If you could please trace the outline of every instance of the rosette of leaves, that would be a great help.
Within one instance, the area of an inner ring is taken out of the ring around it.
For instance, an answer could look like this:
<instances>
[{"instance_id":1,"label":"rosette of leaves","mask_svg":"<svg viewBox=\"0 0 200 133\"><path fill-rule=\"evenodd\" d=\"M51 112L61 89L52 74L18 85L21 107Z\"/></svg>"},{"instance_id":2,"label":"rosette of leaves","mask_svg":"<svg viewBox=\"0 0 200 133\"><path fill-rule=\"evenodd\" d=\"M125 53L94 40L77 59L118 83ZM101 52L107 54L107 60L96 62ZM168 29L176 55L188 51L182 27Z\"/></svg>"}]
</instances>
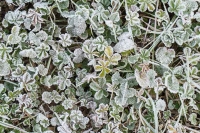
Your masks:
<instances>
[{"instance_id":1,"label":"rosette of leaves","mask_svg":"<svg viewBox=\"0 0 200 133\"><path fill-rule=\"evenodd\" d=\"M157 49L155 55L156 55L156 59L163 64L168 65L172 62L174 57L175 57L175 53L174 49L168 49L165 47L161 47Z\"/></svg>"},{"instance_id":2,"label":"rosette of leaves","mask_svg":"<svg viewBox=\"0 0 200 133\"><path fill-rule=\"evenodd\" d=\"M96 9L96 11L95 9L91 15L92 19L94 16L97 16L97 19L99 23L103 23L106 19L107 20L110 14L108 10L105 10L103 5L99 3L96 5L98 5Z\"/></svg>"},{"instance_id":3,"label":"rosette of leaves","mask_svg":"<svg viewBox=\"0 0 200 133\"><path fill-rule=\"evenodd\" d=\"M34 80L33 76L31 76L31 74L27 72L25 72L22 77L22 83L21 81L20 85L22 89L24 88L26 90L31 91L36 91L34 90L33 90L33 86L35 82L35 78ZM37 75L37 71L35 74Z\"/></svg>"},{"instance_id":4,"label":"rosette of leaves","mask_svg":"<svg viewBox=\"0 0 200 133\"><path fill-rule=\"evenodd\" d=\"M29 13L25 16L31 20L31 24L35 26L41 27L41 23L43 22L42 16L43 15L37 12L33 9L29 9L28 12Z\"/></svg>"},{"instance_id":5,"label":"rosette of leaves","mask_svg":"<svg viewBox=\"0 0 200 133\"><path fill-rule=\"evenodd\" d=\"M92 41L93 46L97 47L98 52L99 51L103 51L108 44L108 43L104 38L103 36L98 36L97 38Z\"/></svg>"},{"instance_id":6,"label":"rosette of leaves","mask_svg":"<svg viewBox=\"0 0 200 133\"><path fill-rule=\"evenodd\" d=\"M73 99L68 98L66 99L62 102L62 105L66 110L71 109L73 108L76 101Z\"/></svg>"},{"instance_id":7,"label":"rosette of leaves","mask_svg":"<svg viewBox=\"0 0 200 133\"><path fill-rule=\"evenodd\" d=\"M157 0L139 0L138 2L140 5L140 9L143 13L144 12L148 9L151 13L152 12L155 10L155 6L154 5L156 1Z\"/></svg>"},{"instance_id":8,"label":"rosette of leaves","mask_svg":"<svg viewBox=\"0 0 200 133\"><path fill-rule=\"evenodd\" d=\"M104 89L106 89L106 79L104 78L100 78L99 77L98 82L94 82L94 81L90 83L90 88L95 91L95 92L94 96L96 100L99 100L103 98L103 97L107 97L108 96L108 92Z\"/></svg>"},{"instance_id":9,"label":"rosette of leaves","mask_svg":"<svg viewBox=\"0 0 200 133\"><path fill-rule=\"evenodd\" d=\"M161 36L161 38L162 42L164 43L166 47L171 47L172 45L173 42L174 44L174 37L172 32L170 31L166 32Z\"/></svg>"},{"instance_id":10,"label":"rosette of leaves","mask_svg":"<svg viewBox=\"0 0 200 133\"><path fill-rule=\"evenodd\" d=\"M168 11L175 14L175 15L179 16L181 12L182 13L184 11L186 6L185 7L185 3L181 0L169 0L168 4L169 6Z\"/></svg>"},{"instance_id":11,"label":"rosette of leaves","mask_svg":"<svg viewBox=\"0 0 200 133\"><path fill-rule=\"evenodd\" d=\"M86 124L90 121L89 120L88 118L83 116L82 112L79 110L72 110L70 114L70 120L72 123L72 128L75 130L79 129L77 128L85 129L86 128Z\"/></svg>"},{"instance_id":12,"label":"rosette of leaves","mask_svg":"<svg viewBox=\"0 0 200 133\"><path fill-rule=\"evenodd\" d=\"M64 71L62 70L58 72L58 76L56 76L58 87L60 90L64 90L65 88L70 86L71 84L71 82L69 78L71 77L71 75L69 71Z\"/></svg>"},{"instance_id":13,"label":"rosette of leaves","mask_svg":"<svg viewBox=\"0 0 200 133\"><path fill-rule=\"evenodd\" d=\"M184 31L183 31L176 29L178 30L174 30L173 33L174 38L175 42L179 45L182 45L184 43L184 39L186 35L185 36L186 32Z\"/></svg>"},{"instance_id":14,"label":"rosette of leaves","mask_svg":"<svg viewBox=\"0 0 200 133\"><path fill-rule=\"evenodd\" d=\"M117 65L119 60L121 60L121 55L117 53L113 54L113 48L111 46L107 46L105 49L105 52L104 52L107 57L110 64L113 65Z\"/></svg>"},{"instance_id":15,"label":"rosette of leaves","mask_svg":"<svg viewBox=\"0 0 200 133\"><path fill-rule=\"evenodd\" d=\"M41 43L40 46L36 47L35 50L38 58L41 59L47 58L49 55L47 52L51 49L50 48L47 44Z\"/></svg>"},{"instance_id":16,"label":"rosette of leaves","mask_svg":"<svg viewBox=\"0 0 200 133\"><path fill-rule=\"evenodd\" d=\"M101 60L99 62L98 60L98 65L95 65L94 67L95 71L100 71L99 76L101 78L106 76L106 74L108 74L111 70L107 67L111 64L110 63L109 61Z\"/></svg>"},{"instance_id":17,"label":"rosette of leaves","mask_svg":"<svg viewBox=\"0 0 200 133\"><path fill-rule=\"evenodd\" d=\"M134 25L140 24L139 14L136 12L132 12L134 11L129 10L129 12L126 17L126 20L129 21L129 25L132 26L136 26Z\"/></svg>"},{"instance_id":18,"label":"rosette of leaves","mask_svg":"<svg viewBox=\"0 0 200 133\"><path fill-rule=\"evenodd\" d=\"M99 56L98 53L100 52L95 51L96 49L96 47L92 45L92 41L91 40L87 40L83 43L82 50L84 52L84 56L90 60L94 59L95 55L97 58Z\"/></svg>"},{"instance_id":19,"label":"rosette of leaves","mask_svg":"<svg viewBox=\"0 0 200 133\"><path fill-rule=\"evenodd\" d=\"M14 11L8 11L8 13L6 13L5 18L6 21L11 24L20 25L24 22L24 18L26 18L24 16L26 15L26 11L22 11L16 10Z\"/></svg>"},{"instance_id":20,"label":"rosette of leaves","mask_svg":"<svg viewBox=\"0 0 200 133\"><path fill-rule=\"evenodd\" d=\"M72 37L68 34L67 33L59 35L60 41L59 39L59 43L61 43L63 47L66 47L71 45L72 44L72 40L69 38Z\"/></svg>"},{"instance_id":21,"label":"rosette of leaves","mask_svg":"<svg viewBox=\"0 0 200 133\"><path fill-rule=\"evenodd\" d=\"M159 22L165 21L168 22L169 21L169 17L167 16L166 12L161 9L157 10L155 15L158 19Z\"/></svg>"}]
</instances>

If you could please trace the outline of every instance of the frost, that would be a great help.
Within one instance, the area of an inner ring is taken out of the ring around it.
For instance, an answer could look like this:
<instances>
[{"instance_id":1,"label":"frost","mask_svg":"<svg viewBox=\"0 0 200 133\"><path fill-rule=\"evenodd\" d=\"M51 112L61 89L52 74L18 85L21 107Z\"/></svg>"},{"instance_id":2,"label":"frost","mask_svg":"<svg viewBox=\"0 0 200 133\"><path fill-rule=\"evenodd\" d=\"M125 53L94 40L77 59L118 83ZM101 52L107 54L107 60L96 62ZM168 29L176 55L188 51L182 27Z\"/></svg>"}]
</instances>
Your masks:
<instances>
[{"instance_id":1,"label":"frost","mask_svg":"<svg viewBox=\"0 0 200 133\"><path fill-rule=\"evenodd\" d=\"M172 49L168 49L165 47L161 47L157 49L155 55L156 53L156 59L162 63L163 64L169 65L173 60L173 59L175 56L175 51Z\"/></svg>"},{"instance_id":2,"label":"frost","mask_svg":"<svg viewBox=\"0 0 200 133\"><path fill-rule=\"evenodd\" d=\"M166 107L166 102L164 100L160 99L156 102L156 109L159 111L164 111Z\"/></svg>"},{"instance_id":3,"label":"frost","mask_svg":"<svg viewBox=\"0 0 200 133\"><path fill-rule=\"evenodd\" d=\"M73 62L76 63L81 63L82 62L84 58L84 54L82 50L83 49L78 48L80 49L76 49L74 52L75 57L73 58Z\"/></svg>"},{"instance_id":4,"label":"frost","mask_svg":"<svg viewBox=\"0 0 200 133\"><path fill-rule=\"evenodd\" d=\"M0 61L0 76L5 76L10 74L11 70L10 64L7 62Z\"/></svg>"},{"instance_id":5,"label":"frost","mask_svg":"<svg viewBox=\"0 0 200 133\"><path fill-rule=\"evenodd\" d=\"M37 56L36 52L32 49L25 49L21 51L20 50L19 55L23 57L34 58Z\"/></svg>"},{"instance_id":6,"label":"frost","mask_svg":"<svg viewBox=\"0 0 200 133\"><path fill-rule=\"evenodd\" d=\"M118 37L119 42L115 45L113 49L114 49L115 52L120 53L130 50L136 47L135 46L135 45L133 40L129 38L132 36L128 33L130 32L124 32L123 34Z\"/></svg>"}]
</instances>

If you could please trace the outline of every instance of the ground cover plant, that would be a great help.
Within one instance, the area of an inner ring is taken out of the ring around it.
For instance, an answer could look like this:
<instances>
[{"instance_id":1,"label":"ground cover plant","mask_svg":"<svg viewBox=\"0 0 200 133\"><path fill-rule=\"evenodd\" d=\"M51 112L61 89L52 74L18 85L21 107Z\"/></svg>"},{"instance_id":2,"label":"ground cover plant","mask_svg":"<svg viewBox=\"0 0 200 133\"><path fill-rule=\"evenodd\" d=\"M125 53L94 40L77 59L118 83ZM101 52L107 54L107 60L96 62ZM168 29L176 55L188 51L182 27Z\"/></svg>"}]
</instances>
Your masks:
<instances>
[{"instance_id":1,"label":"ground cover plant","mask_svg":"<svg viewBox=\"0 0 200 133\"><path fill-rule=\"evenodd\" d=\"M197 0L0 0L1 11L0 22L0 133L200 133L200 75L199 71L200 67L200 2Z\"/></svg>"}]
</instances>

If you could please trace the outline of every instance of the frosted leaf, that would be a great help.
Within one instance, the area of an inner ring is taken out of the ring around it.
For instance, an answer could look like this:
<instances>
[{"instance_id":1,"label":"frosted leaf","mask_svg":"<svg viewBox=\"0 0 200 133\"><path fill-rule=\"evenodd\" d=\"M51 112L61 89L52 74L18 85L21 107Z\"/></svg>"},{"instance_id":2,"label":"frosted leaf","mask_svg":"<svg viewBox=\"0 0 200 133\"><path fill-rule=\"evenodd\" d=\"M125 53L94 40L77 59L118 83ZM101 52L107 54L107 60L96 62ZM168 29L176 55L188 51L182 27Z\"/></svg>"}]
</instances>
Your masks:
<instances>
[{"instance_id":1,"label":"frosted leaf","mask_svg":"<svg viewBox=\"0 0 200 133\"><path fill-rule=\"evenodd\" d=\"M156 51L155 56L156 54L156 59L162 63L162 64L166 64L166 65L170 64L173 60L174 56L175 58L175 53L174 49L168 49L165 47L159 47Z\"/></svg>"},{"instance_id":2,"label":"frosted leaf","mask_svg":"<svg viewBox=\"0 0 200 133\"><path fill-rule=\"evenodd\" d=\"M52 97L51 92L50 92L44 91L46 92L43 92L42 96L42 100L46 103L50 104L52 100Z\"/></svg>"},{"instance_id":3,"label":"frosted leaf","mask_svg":"<svg viewBox=\"0 0 200 133\"><path fill-rule=\"evenodd\" d=\"M171 47L172 46L172 42L173 44L175 40L174 39L173 33L170 31L166 32L161 36L162 43L163 42L164 43L166 47Z\"/></svg>"},{"instance_id":4,"label":"frosted leaf","mask_svg":"<svg viewBox=\"0 0 200 133\"><path fill-rule=\"evenodd\" d=\"M104 51L104 52L108 58L109 63L112 65L117 65L119 60L121 59L121 55L118 53L113 54L113 48L110 46L106 46L105 50Z\"/></svg>"},{"instance_id":5,"label":"frosted leaf","mask_svg":"<svg viewBox=\"0 0 200 133\"><path fill-rule=\"evenodd\" d=\"M70 78L71 74L70 76L70 72L59 71L58 74L57 78L58 76L58 82L57 80L58 87L60 90L64 90L66 87L71 85L71 83L70 79L67 78Z\"/></svg>"},{"instance_id":6,"label":"frosted leaf","mask_svg":"<svg viewBox=\"0 0 200 133\"><path fill-rule=\"evenodd\" d=\"M9 53L12 52L12 48L10 47L5 46L5 44L1 43L0 44L0 60L5 61L6 61L9 56Z\"/></svg>"},{"instance_id":7,"label":"frosted leaf","mask_svg":"<svg viewBox=\"0 0 200 133\"><path fill-rule=\"evenodd\" d=\"M135 45L133 40L129 38L130 36L131 35L127 32L124 33L118 37L119 42L115 45L113 49L114 49L115 52L120 53L130 50L136 47L135 46Z\"/></svg>"},{"instance_id":8,"label":"frosted leaf","mask_svg":"<svg viewBox=\"0 0 200 133\"><path fill-rule=\"evenodd\" d=\"M40 46L36 47L35 50L37 54L37 57L42 60L43 59L48 57L49 56L47 52L48 50L49 52L50 48L47 44L41 43Z\"/></svg>"},{"instance_id":9,"label":"frosted leaf","mask_svg":"<svg viewBox=\"0 0 200 133\"><path fill-rule=\"evenodd\" d=\"M60 125L59 124L59 122L57 118L56 117L52 117L54 118L51 118L50 122L52 126Z\"/></svg>"},{"instance_id":10,"label":"frosted leaf","mask_svg":"<svg viewBox=\"0 0 200 133\"><path fill-rule=\"evenodd\" d=\"M19 36L20 27L18 26L13 26L11 31L11 35L8 36L8 42L11 44L16 44L21 43L19 42L23 39Z\"/></svg>"},{"instance_id":11,"label":"frosted leaf","mask_svg":"<svg viewBox=\"0 0 200 133\"><path fill-rule=\"evenodd\" d=\"M19 103L19 105L20 109L23 105L25 108L31 108L32 104L32 101L27 94L22 94L24 95L20 94L16 99Z\"/></svg>"},{"instance_id":12,"label":"frosted leaf","mask_svg":"<svg viewBox=\"0 0 200 133\"><path fill-rule=\"evenodd\" d=\"M159 93L163 91L164 89L165 88L166 88L162 81L162 78L159 77L155 79L156 87L154 87L154 89L155 93Z\"/></svg>"},{"instance_id":13,"label":"frosted leaf","mask_svg":"<svg viewBox=\"0 0 200 133\"><path fill-rule=\"evenodd\" d=\"M113 22L110 20L106 20L105 23L108 27L113 28Z\"/></svg>"},{"instance_id":14,"label":"frosted leaf","mask_svg":"<svg viewBox=\"0 0 200 133\"><path fill-rule=\"evenodd\" d=\"M57 127L57 129L59 132L60 133L72 133L72 131L69 126L65 123L63 124L62 125Z\"/></svg>"},{"instance_id":15,"label":"frosted leaf","mask_svg":"<svg viewBox=\"0 0 200 133\"><path fill-rule=\"evenodd\" d=\"M130 98L134 96L134 89L133 88L129 88L128 83L129 82L124 82L126 83L122 83L120 86L120 91L119 89L116 93L117 96L115 97L115 101L117 105L124 106L128 104L127 100L129 99L127 98Z\"/></svg>"},{"instance_id":16,"label":"frosted leaf","mask_svg":"<svg viewBox=\"0 0 200 133\"><path fill-rule=\"evenodd\" d=\"M184 2L181 0L169 0L168 5L169 3L169 6L168 11L172 13L172 12L176 15L178 16L180 12L184 11L186 7Z\"/></svg>"},{"instance_id":17,"label":"frosted leaf","mask_svg":"<svg viewBox=\"0 0 200 133\"><path fill-rule=\"evenodd\" d=\"M93 46L97 47L98 52L99 51L103 51L104 49L108 44L108 43L104 38L103 36L98 36L97 38L92 41Z\"/></svg>"},{"instance_id":18,"label":"frosted leaf","mask_svg":"<svg viewBox=\"0 0 200 133\"><path fill-rule=\"evenodd\" d=\"M134 64L138 61L139 57L139 54L134 55L128 56L128 61L130 64Z\"/></svg>"},{"instance_id":19,"label":"frosted leaf","mask_svg":"<svg viewBox=\"0 0 200 133\"><path fill-rule=\"evenodd\" d=\"M25 15L26 12L24 12L26 11L22 12L18 10L13 11L15 12L9 11L8 12L5 16L5 20L11 24L19 25L23 23L24 18L23 15Z\"/></svg>"},{"instance_id":20,"label":"frosted leaf","mask_svg":"<svg viewBox=\"0 0 200 133\"><path fill-rule=\"evenodd\" d=\"M61 43L63 47L66 47L71 45L72 41L70 38L72 37L68 34L66 33L64 34L59 35L60 41L59 39L59 43Z\"/></svg>"},{"instance_id":21,"label":"frosted leaf","mask_svg":"<svg viewBox=\"0 0 200 133\"><path fill-rule=\"evenodd\" d=\"M75 49L74 53L75 57L73 58L73 62L76 63L81 63L82 62L84 58L84 54L81 48L77 48L79 49Z\"/></svg>"},{"instance_id":22,"label":"frosted leaf","mask_svg":"<svg viewBox=\"0 0 200 133\"><path fill-rule=\"evenodd\" d=\"M48 127L49 125L49 121L47 117L40 113L39 113L36 118L36 123L40 123L43 127Z\"/></svg>"},{"instance_id":23,"label":"frosted leaf","mask_svg":"<svg viewBox=\"0 0 200 133\"><path fill-rule=\"evenodd\" d=\"M75 14L80 16L85 20L87 20L89 18L90 12L87 8L83 7L80 8L79 7Z\"/></svg>"},{"instance_id":24,"label":"frosted leaf","mask_svg":"<svg viewBox=\"0 0 200 133\"><path fill-rule=\"evenodd\" d=\"M35 58L37 56L35 51L31 48L32 49L26 49L19 52L19 55L23 57L31 58Z\"/></svg>"},{"instance_id":25,"label":"frosted leaf","mask_svg":"<svg viewBox=\"0 0 200 133\"><path fill-rule=\"evenodd\" d=\"M65 99L62 104L62 105L66 110L71 109L72 109L75 102L74 100L70 99Z\"/></svg>"},{"instance_id":26,"label":"frosted leaf","mask_svg":"<svg viewBox=\"0 0 200 133\"><path fill-rule=\"evenodd\" d=\"M156 102L156 109L159 111L164 111L166 107L166 102L164 100L160 99Z\"/></svg>"},{"instance_id":27,"label":"frosted leaf","mask_svg":"<svg viewBox=\"0 0 200 133\"><path fill-rule=\"evenodd\" d=\"M74 16L74 17L68 19L68 23L70 24L66 27L66 29L70 35L71 34L73 36L79 36L85 32L87 26L84 19L79 15L78 16Z\"/></svg>"},{"instance_id":28,"label":"frosted leaf","mask_svg":"<svg viewBox=\"0 0 200 133\"><path fill-rule=\"evenodd\" d=\"M166 85L168 90L172 93L177 93L179 90L179 84L178 80L174 75L170 74L168 74L165 78L165 85Z\"/></svg>"},{"instance_id":29,"label":"frosted leaf","mask_svg":"<svg viewBox=\"0 0 200 133\"><path fill-rule=\"evenodd\" d=\"M149 86L147 74L145 72L141 72L137 69L135 69L135 74L136 80L141 87L143 88L147 88Z\"/></svg>"},{"instance_id":30,"label":"frosted leaf","mask_svg":"<svg viewBox=\"0 0 200 133\"><path fill-rule=\"evenodd\" d=\"M52 99L56 104L60 102L62 100L62 96L55 90L54 89L51 93L52 97Z\"/></svg>"},{"instance_id":31,"label":"frosted leaf","mask_svg":"<svg viewBox=\"0 0 200 133\"><path fill-rule=\"evenodd\" d=\"M42 30L40 31L35 35L41 40L46 40L48 36L48 35L45 31Z\"/></svg>"},{"instance_id":32,"label":"frosted leaf","mask_svg":"<svg viewBox=\"0 0 200 133\"><path fill-rule=\"evenodd\" d=\"M9 63L7 62L0 61L0 76L5 76L10 74L11 68Z\"/></svg>"},{"instance_id":33,"label":"frosted leaf","mask_svg":"<svg viewBox=\"0 0 200 133\"><path fill-rule=\"evenodd\" d=\"M197 114L195 113L191 113L188 120L192 123L190 124L197 125L197 119L196 121L197 117Z\"/></svg>"},{"instance_id":34,"label":"frosted leaf","mask_svg":"<svg viewBox=\"0 0 200 133\"><path fill-rule=\"evenodd\" d=\"M129 32L125 32L121 34L117 39L120 41L126 39L130 39L131 38L131 34Z\"/></svg>"},{"instance_id":35,"label":"frosted leaf","mask_svg":"<svg viewBox=\"0 0 200 133\"><path fill-rule=\"evenodd\" d=\"M43 21L42 14L41 14L37 12L33 9L29 9L28 12L27 16L26 17L31 19L32 20L31 23L32 25L36 26L42 23L43 23Z\"/></svg>"},{"instance_id":36,"label":"frosted leaf","mask_svg":"<svg viewBox=\"0 0 200 133\"><path fill-rule=\"evenodd\" d=\"M43 66L45 65L41 64L38 66L39 71L38 71L41 76L43 76L47 75L48 71L48 69Z\"/></svg>"},{"instance_id":37,"label":"frosted leaf","mask_svg":"<svg viewBox=\"0 0 200 133\"><path fill-rule=\"evenodd\" d=\"M72 110L70 116L70 120L75 123L81 121L83 118L84 117L81 111L79 110Z\"/></svg>"},{"instance_id":38,"label":"frosted leaf","mask_svg":"<svg viewBox=\"0 0 200 133\"><path fill-rule=\"evenodd\" d=\"M146 84L148 84L150 88L152 88L156 86L155 78L157 75L157 74L153 69L149 69L147 72L148 83Z\"/></svg>"},{"instance_id":39,"label":"frosted leaf","mask_svg":"<svg viewBox=\"0 0 200 133\"><path fill-rule=\"evenodd\" d=\"M129 15L125 15L127 16L125 17L127 21L129 21L130 26L134 26L138 24L140 24L139 14L137 12L133 12L129 10Z\"/></svg>"},{"instance_id":40,"label":"frosted leaf","mask_svg":"<svg viewBox=\"0 0 200 133\"><path fill-rule=\"evenodd\" d=\"M4 89L5 88L3 84L0 84L0 95L1 93Z\"/></svg>"}]
</instances>

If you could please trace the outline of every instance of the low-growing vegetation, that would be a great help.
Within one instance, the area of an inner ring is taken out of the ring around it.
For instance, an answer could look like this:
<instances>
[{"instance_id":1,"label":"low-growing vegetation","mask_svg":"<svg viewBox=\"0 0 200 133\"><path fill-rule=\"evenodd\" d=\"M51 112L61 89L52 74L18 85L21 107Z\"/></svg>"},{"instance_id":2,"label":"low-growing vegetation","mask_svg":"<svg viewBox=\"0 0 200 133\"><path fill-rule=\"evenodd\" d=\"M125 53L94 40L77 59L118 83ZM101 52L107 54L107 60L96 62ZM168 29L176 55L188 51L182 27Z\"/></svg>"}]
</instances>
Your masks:
<instances>
[{"instance_id":1,"label":"low-growing vegetation","mask_svg":"<svg viewBox=\"0 0 200 133\"><path fill-rule=\"evenodd\" d=\"M200 1L196 0L0 0L1 11L0 38L0 133L200 133L200 48Z\"/></svg>"}]
</instances>

